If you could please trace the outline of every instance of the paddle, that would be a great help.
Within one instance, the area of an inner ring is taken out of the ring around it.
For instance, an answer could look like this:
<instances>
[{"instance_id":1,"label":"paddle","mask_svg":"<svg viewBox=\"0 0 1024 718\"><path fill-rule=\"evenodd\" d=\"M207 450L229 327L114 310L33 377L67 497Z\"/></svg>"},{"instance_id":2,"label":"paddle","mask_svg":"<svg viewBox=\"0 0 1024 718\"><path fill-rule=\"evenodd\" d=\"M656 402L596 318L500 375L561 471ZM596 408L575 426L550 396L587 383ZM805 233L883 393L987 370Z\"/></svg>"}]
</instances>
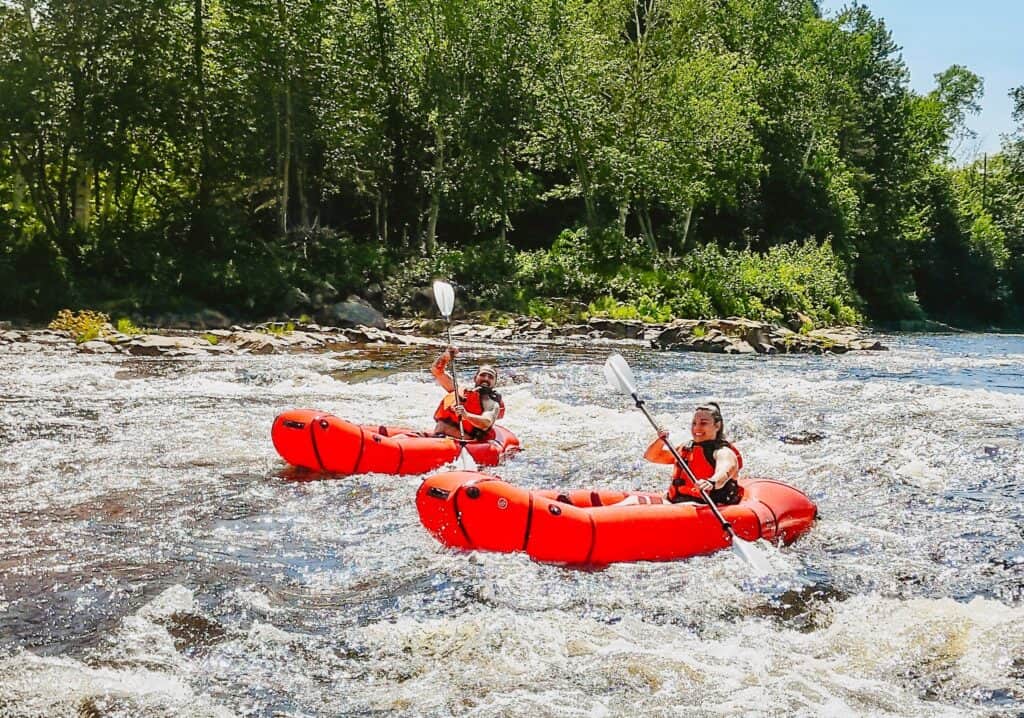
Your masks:
<instances>
[{"instance_id":1,"label":"paddle","mask_svg":"<svg viewBox=\"0 0 1024 718\"><path fill-rule=\"evenodd\" d=\"M448 346L452 346L450 316L453 310L455 297L453 287L447 282L438 280L433 283L434 296L440 312L446 321L447 329ZM461 421L459 423L460 440L464 442L456 460L457 467L466 471L477 471L478 467L465 445L466 440ZM457 406L461 404L454 363L454 356L449 363L449 373L452 381L454 392L454 399Z\"/></svg>"},{"instance_id":2,"label":"paddle","mask_svg":"<svg viewBox=\"0 0 1024 718\"><path fill-rule=\"evenodd\" d=\"M682 468L689 478L698 489L703 499L730 537L733 552L753 568L758 575L767 575L773 571L766 558L757 547L737 536L732 526L722 515L708 494L702 489L690 468L665 436L660 437L672 454L678 466ZM631 370L623 357L618 354L611 354L604 364L604 373L609 385L632 397L636 404L661 436L661 430L638 396Z\"/></svg>"}]
</instances>

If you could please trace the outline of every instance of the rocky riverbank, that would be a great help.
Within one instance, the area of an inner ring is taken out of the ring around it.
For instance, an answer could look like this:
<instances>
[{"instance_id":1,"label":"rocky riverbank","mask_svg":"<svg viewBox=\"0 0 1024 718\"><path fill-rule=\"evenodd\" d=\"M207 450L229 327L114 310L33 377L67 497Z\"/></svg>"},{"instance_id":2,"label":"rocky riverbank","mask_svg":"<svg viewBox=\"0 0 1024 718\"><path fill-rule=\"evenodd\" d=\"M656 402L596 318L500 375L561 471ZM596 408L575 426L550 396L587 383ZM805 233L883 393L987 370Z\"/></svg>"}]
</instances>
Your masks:
<instances>
[{"instance_id":1,"label":"rocky riverbank","mask_svg":"<svg viewBox=\"0 0 1024 718\"><path fill-rule=\"evenodd\" d=\"M119 332L108 323L89 341L77 341L71 332L51 329L17 329L0 324L0 351L9 354L48 348L91 354L116 354L176 357L207 354L268 354L302 352L334 351L364 345L440 345L446 341L446 324L440 319L393 319L369 317L370 323L334 326L289 321L243 325L205 327L191 320L187 325L128 333ZM553 326L531 317L504 317L497 323L484 323L471 316L453 322L451 329L453 341L525 341L558 344L577 344L595 341L623 342L650 346L655 349L739 354L811 353L816 354L887 349L878 340L854 328L846 327L797 332L785 327L742 319L676 320L668 324L649 324L638 321L593 318L586 322Z\"/></svg>"}]
</instances>

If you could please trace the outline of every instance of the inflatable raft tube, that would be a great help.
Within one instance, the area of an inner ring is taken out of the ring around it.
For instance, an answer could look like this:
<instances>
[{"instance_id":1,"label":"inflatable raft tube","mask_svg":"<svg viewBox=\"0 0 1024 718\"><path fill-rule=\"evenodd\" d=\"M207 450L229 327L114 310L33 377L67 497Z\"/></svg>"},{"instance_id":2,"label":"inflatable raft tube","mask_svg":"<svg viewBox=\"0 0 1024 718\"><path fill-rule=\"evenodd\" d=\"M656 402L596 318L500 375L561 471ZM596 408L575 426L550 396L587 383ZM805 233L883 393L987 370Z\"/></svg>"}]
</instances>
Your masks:
<instances>
[{"instance_id":1,"label":"inflatable raft tube","mask_svg":"<svg viewBox=\"0 0 1024 718\"><path fill-rule=\"evenodd\" d=\"M420 474L434 470L455 459L464 444L478 465L496 466L502 457L519 450L519 440L508 430L499 426L495 427L496 436L494 440L461 442L451 438L424 436L413 430L401 427L358 425L324 412L308 409L296 409L281 414L274 421L271 433L274 446L281 457L290 464L319 472L344 475L363 473Z\"/></svg>"},{"instance_id":2,"label":"inflatable raft tube","mask_svg":"<svg viewBox=\"0 0 1024 718\"><path fill-rule=\"evenodd\" d=\"M417 492L416 503L421 522L438 541L449 547L499 552L524 552L537 561L586 565L605 565L618 562L675 560L714 552L729 546L729 538L707 505L691 503L668 504L660 494L599 490L554 491L530 490L511 485L496 477L474 472L446 472L427 477ZM804 493L788 485L769 479L740 479L741 500L738 504L718 507L741 539L789 543L808 530L817 516L816 506ZM632 494L641 503L624 506L613 505Z\"/></svg>"}]
</instances>

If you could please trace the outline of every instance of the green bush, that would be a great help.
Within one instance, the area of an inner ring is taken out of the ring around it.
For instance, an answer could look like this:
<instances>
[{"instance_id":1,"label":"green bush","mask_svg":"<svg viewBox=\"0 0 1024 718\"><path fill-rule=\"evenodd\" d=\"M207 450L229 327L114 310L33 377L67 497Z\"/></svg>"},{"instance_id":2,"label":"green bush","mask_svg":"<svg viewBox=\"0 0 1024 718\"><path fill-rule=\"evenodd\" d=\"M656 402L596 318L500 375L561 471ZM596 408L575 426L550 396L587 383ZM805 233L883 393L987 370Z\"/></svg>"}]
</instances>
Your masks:
<instances>
[{"instance_id":1,"label":"green bush","mask_svg":"<svg viewBox=\"0 0 1024 718\"><path fill-rule=\"evenodd\" d=\"M620 302L610 296L600 297L589 304L585 318L598 316L622 320L639 320L650 323L663 323L672 319L673 314L670 306L661 304L647 295L643 295L635 302Z\"/></svg>"},{"instance_id":2,"label":"green bush","mask_svg":"<svg viewBox=\"0 0 1024 718\"><path fill-rule=\"evenodd\" d=\"M855 324L862 321L857 298L845 273L843 264L834 253L829 242L819 244L809 241L774 246L765 254L749 251L720 250L714 245L704 246L684 258L683 264L697 286L707 297L719 316L741 316L764 321L778 321L799 312L807 315L817 324Z\"/></svg>"},{"instance_id":3,"label":"green bush","mask_svg":"<svg viewBox=\"0 0 1024 718\"><path fill-rule=\"evenodd\" d=\"M280 337L291 334L295 331L295 325L291 321L284 323L277 323L269 324L258 331L260 331L267 334Z\"/></svg>"},{"instance_id":4,"label":"green bush","mask_svg":"<svg viewBox=\"0 0 1024 718\"><path fill-rule=\"evenodd\" d=\"M116 323L116 329L119 333L132 336L133 335L139 335L144 333L144 331L138 327L128 318L119 318Z\"/></svg>"},{"instance_id":5,"label":"green bush","mask_svg":"<svg viewBox=\"0 0 1024 718\"><path fill-rule=\"evenodd\" d=\"M472 309L484 307L509 308L516 304L517 294L513 279L516 271L514 250L507 243L499 240L488 240L458 249L440 246L431 257L415 256L401 262L389 278L384 289L384 304L387 311L398 314L409 313L428 313L436 311L432 302L422 301L422 289L431 285L434 280L443 279L457 285L457 307Z\"/></svg>"},{"instance_id":6,"label":"green bush","mask_svg":"<svg viewBox=\"0 0 1024 718\"><path fill-rule=\"evenodd\" d=\"M522 311L540 317L544 313L529 300L538 297L573 296L590 303L585 315L665 323L675 317L704 318L719 316L740 316L777 323L799 312L809 316L815 324L855 324L862 321L857 298L847 278L844 265L827 242L819 244L813 241L775 246L765 253L719 249L716 245L707 245L679 258L652 257L643 242L608 231L591 238L585 229L563 230L550 249L518 253L515 277Z\"/></svg>"},{"instance_id":7,"label":"green bush","mask_svg":"<svg viewBox=\"0 0 1024 718\"><path fill-rule=\"evenodd\" d=\"M79 344L105 336L111 329L108 315L91 310L82 310L74 312L68 309L61 309L47 327L52 330L68 332L74 339Z\"/></svg>"},{"instance_id":8,"label":"green bush","mask_svg":"<svg viewBox=\"0 0 1024 718\"><path fill-rule=\"evenodd\" d=\"M609 289L609 285L620 270L633 264L650 266L652 259L642 240L626 237L614 230L605 230L591 237L586 227L574 230L564 230L556 239L550 249L519 253L515 258L515 282L526 296L574 296L584 301L594 300Z\"/></svg>"}]
</instances>

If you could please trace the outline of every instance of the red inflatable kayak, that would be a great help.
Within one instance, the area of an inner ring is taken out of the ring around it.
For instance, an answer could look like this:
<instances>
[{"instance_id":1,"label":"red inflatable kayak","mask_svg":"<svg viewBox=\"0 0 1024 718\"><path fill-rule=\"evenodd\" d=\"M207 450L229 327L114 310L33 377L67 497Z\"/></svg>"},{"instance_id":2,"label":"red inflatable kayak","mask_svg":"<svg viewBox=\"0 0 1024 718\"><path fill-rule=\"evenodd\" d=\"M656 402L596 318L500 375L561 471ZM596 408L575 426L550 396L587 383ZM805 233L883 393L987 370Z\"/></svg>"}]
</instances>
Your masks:
<instances>
[{"instance_id":1,"label":"red inflatable kayak","mask_svg":"<svg viewBox=\"0 0 1024 718\"><path fill-rule=\"evenodd\" d=\"M711 553L729 546L729 538L707 505L690 503L668 504L661 494L601 490L533 491L511 485L496 477L473 472L445 472L428 477L418 490L416 502L421 522L438 541L450 547L501 552L523 551L538 561L601 566L615 562L672 560ZM741 539L791 542L810 528L818 513L815 505L806 495L791 486L769 479L740 479L741 500L737 505L721 506L720 511ZM641 504L622 506L612 505L633 494Z\"/></svg>"},{"instance_id":2,"label":"red inflatable kayak","mask_svg":"<svg viewBox=\"0 0 1024 718\"><path fill-rule=\"evenodd\" d=\"M290 464L320 472L339 474L371 473L418 474L434 470L455 459L464 444L478 465L496 466L501 457L519 450L519 441L511 432L500 426L495 427L496 436L494 440L461 442L451 438L427 436L413 430L399 427L360 425L351 423L325 412L307 409L297 409L283 413L275 419L271 433L274 446L282 458Z\"/></svg>"}]
</instances>

